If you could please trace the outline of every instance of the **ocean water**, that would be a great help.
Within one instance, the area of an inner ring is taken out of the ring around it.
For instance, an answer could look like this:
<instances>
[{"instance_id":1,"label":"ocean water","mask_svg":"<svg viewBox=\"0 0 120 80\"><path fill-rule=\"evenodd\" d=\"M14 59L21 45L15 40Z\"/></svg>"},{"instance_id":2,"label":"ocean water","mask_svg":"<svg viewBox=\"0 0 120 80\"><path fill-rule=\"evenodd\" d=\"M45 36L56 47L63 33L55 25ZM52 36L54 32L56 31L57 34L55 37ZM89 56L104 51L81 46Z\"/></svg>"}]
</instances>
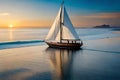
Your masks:
<instances>
[{"instance_id":1,"label":"ocean water","mask_svg":"<svg viewBox=\"0 0 120 80\"><path fill-rule=\"evenodd\" d=\"M44 40L49 30L48 28L28 28L22 29L12 28L10 29L0 29L0 42L9 42L20 41L35 40ZM120 36L119 34L113 32L118 32L119 28L118 30L113 29L115 28L107 29L108 28L100 29L92 29L94 28L83 29L77 28L76 30L80 38L84 40L98 39L102 38L111 37L115 37Z\"/></svg>"},{"instance_id":2,"label":"ocean water","mask_svg":"<svg viewBox=\"0 0 120 80\"><path fill-rule=\"evenodd\" d=\"M44 40L49 30L49 28L25 28L19 29L21 28L17 29L19 28L10 28L6 29L0 29L0 49L12 48L17 47L31 46L35 45L39 45L43 44L43 40ZM109 29L106 28L102 29L97 29L89 28L85 29L77 28L76 30L81 40L85 41L88 40L93 40L105 38L114 37L119 37L120 35L119 33L116 33L120 31L119 30L118 28L117 30L113 28Z\"/></svg>"},{"instance_id":3,"label":"ocean water","mask_svg":"<svg viewBox=\"0 0 120 80\"><path fill-rule=\"evenodd\" d=\"M77 50L57 49L50 48L42 41L46 36L49 29L39 28L35 29L0 29L0 76L0 80L120 80L120 33L119 29L112 29L114 28L108 29L76 29L77 32L80 37L83 41L84 45L81 50Z\"/></svg>"},{"instance_id":4,"label":"ocean water","mask_svg":"<svg viewBox=\"0 0 120 80\"><path fill-rule=\"evenodd\" d=\"M20 29L12 28L10 29L0 29L0 42L10 42L19 41L32 40L43 40L45 37L48 31L48 29L37 28L37 29L32 28L28 29Z\"/></svg>"}]
</instances>

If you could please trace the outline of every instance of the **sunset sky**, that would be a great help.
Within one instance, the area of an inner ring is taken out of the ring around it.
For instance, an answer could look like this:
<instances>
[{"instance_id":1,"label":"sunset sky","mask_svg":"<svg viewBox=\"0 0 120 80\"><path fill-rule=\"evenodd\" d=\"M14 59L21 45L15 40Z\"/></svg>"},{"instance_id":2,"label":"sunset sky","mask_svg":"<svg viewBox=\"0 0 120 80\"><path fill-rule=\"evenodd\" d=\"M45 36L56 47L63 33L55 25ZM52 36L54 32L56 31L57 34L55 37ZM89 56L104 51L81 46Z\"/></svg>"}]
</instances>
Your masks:
<instances>
[{"instance_id":1,"label":"sunset sky","mask_svg":"<svg viewBox=\"0 0 120 80\"><path fill-rule=\"evenodd\" d=\"M12 25L15 27L50 27L52 24L56 16L60 6L62 0L0 0L0 27L9 27L7 26ZM72 22L75 27L92 27L97 25L108 24L112 25L113 26L120 26L120 0L65 0L65 5Z\"/></svg>"}]
</instances>

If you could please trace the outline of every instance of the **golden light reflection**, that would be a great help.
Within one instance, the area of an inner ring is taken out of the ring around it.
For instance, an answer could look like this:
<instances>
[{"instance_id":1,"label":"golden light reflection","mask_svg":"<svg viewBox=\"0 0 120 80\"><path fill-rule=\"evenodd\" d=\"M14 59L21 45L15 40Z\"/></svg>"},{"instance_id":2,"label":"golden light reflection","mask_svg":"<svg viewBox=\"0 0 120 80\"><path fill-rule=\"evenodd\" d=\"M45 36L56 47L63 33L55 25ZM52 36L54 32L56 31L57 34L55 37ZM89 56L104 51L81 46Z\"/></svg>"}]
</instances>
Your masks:
<instances>
[{"instance_id":1,"label":"golden light reflection","mask_svg":"<svg viewBox=\"0 0 120 80\"><path fill-rule=\"evenodd\" d=\"M12 41L13 41L13 29L9 29L9 40Z\"/></svg>"}]
</instances>

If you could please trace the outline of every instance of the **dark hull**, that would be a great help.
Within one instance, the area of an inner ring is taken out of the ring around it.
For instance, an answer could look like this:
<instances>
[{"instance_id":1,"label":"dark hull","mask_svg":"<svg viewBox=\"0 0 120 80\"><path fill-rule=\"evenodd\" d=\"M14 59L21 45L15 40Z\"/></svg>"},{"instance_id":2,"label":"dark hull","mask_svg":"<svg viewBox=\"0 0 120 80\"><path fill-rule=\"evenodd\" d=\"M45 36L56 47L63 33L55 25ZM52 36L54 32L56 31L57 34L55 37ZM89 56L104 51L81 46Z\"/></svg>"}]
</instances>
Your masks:
<instances>
[{"instance_id":1,"label":"dark hull","mask_svg":"<svg viewBox=\"0 0 120 80\"><path fill-rule=\"evenodd\" d=\"M45 42L47 43L49 47L54 48L60 48L73 49L80 49L83 44L84 43L64 43L52 42Z\"/></svg>"}]
</instances>

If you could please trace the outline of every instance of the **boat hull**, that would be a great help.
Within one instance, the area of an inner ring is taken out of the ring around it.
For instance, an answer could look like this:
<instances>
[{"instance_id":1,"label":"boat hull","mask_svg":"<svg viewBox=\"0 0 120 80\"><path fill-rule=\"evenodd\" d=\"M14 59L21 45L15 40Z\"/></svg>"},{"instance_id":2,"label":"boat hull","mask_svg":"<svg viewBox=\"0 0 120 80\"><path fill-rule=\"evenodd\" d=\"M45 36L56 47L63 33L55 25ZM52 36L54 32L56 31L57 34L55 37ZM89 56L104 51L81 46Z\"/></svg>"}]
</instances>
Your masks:
<instances>
[{"instance_id":1,"label":"boat hull","mask_svg":"<svg viewBox=\"0 0 120 80\"><path fill-rule=\"evenodd\" d=\"M80 49L83 44L84 43L65 43L53 42L45 42L47 43L49 47L54 48L60 48L73 49Z\"/></svg>"}]
</instances>

